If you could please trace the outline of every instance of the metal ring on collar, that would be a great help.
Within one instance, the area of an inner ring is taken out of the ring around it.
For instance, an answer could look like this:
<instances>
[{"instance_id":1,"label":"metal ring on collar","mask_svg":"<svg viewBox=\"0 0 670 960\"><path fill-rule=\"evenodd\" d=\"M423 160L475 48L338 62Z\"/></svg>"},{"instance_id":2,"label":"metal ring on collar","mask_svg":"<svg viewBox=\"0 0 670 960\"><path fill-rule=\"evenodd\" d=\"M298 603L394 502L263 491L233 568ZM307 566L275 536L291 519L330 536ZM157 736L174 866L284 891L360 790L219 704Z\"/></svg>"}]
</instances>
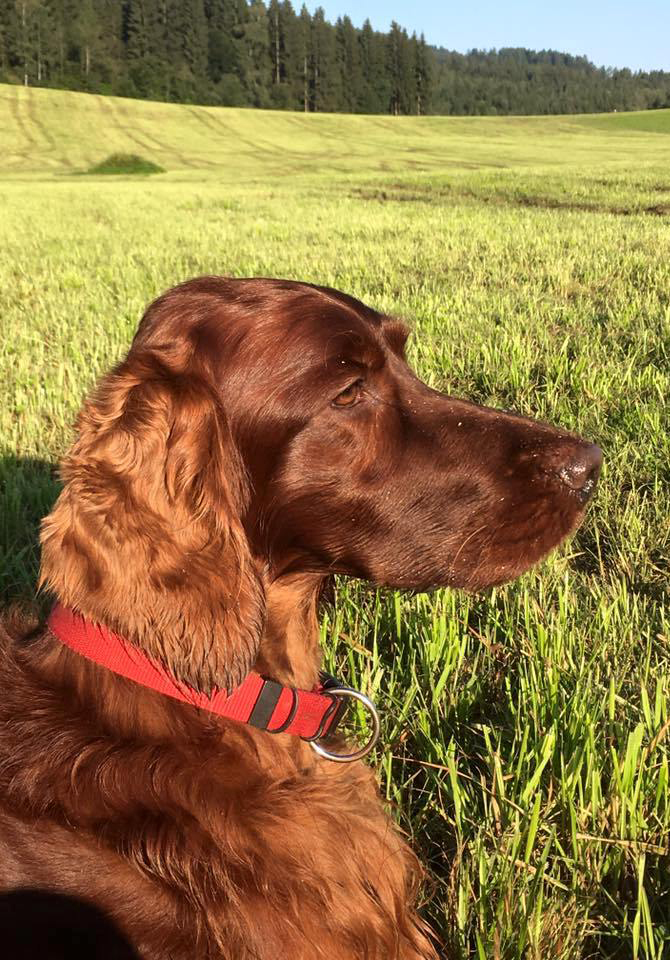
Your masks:
<instances>
[{"instance_id":1,"label":"metal ring on collar","mask_svg":"<svg viewBox=\"0 0 670 960\"><path fill-rule=\"evenodd\" d=\"M309 741L310 746L318 755L332 761L346 763L361 759L369 754L378 741L380 734L380 718L374 703L366 696L360 692L347 687L330 687L327 692L335 696L349 698L357 700L366 708L370 715L372 726L372 733L366 744L358 750L348 754L338 754L328 751L316 740Z\"/></svg>"}]
</instances>

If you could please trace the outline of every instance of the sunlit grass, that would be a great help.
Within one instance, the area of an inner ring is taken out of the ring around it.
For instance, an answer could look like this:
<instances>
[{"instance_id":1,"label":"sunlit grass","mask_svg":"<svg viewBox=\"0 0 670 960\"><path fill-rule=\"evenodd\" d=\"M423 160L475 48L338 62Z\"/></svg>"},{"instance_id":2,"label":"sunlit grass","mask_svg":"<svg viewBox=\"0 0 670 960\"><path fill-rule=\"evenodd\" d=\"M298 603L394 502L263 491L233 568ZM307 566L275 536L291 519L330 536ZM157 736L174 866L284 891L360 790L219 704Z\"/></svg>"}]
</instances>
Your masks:
<instances>
[{"instance_id":1,"label":"sunlit grass","mask_svg":"<svg viewBox=\"0 0 670 960\"><path fill-rule=\"evenodd\" d=\"M604 115L557 117L405 117L299 113L180 105L0 84L0 175L27 178L61 176L86 171L112 153L137 154L164 167L167 179L213 180L236 184L269 177L273 183L287 175L352 175L356 178L379 174L457 171L550 165L626 163L635 168L652 162L667 164L670 110Z\"/></svg>"},{"instance_id":2,"label":"sunlit grass","mask_svg":"<svg viewBox=\"0 0 670 960\"><path fill-rule=\"evenodd\" d=\"M425 906L458 958L670 958L670 786L668 558L670 339L670 137L626 126L603 129L617 118L510 120L435 122L409 153L391 118L321 118L307 131L302 117L230 111L231 144L209 142L211 165L198 166L201 149L194 140L188 177L170 167L166 153L137 150L173 171L141 182L45 175L57 152L35 134L32 160L2 166L12 177L0 185L0 288L2 405L0 409L0 571L5 599L31 598L37 566L36 528L58 490L51 468L70 440L72 420L88 387L126 349L144 305L160 291L189 276L205 273L287 276L333 285L414 323L410 360L423 377L440 389L557 422L600 443L607 459L601 485L584 525L570 544L516 583L479 598L448 591L410 597L343 582L323 624L327 664L375 696L383 713L383 745L376 756L383 792L431 869ZM124 102L130 135L143 139L169 115L164 143L190 143L191 108ZM80 132L68 149L73 170L125 145L95 142ZM61 117L45 128L56 145L74 135ZM40 91L64 110L76 95ZM284 159L280 147L293 129L295 141ZM344 129L366 141L340 139ZM497 153L509 168L490 166Z\"/></svg>"}]
</instances>

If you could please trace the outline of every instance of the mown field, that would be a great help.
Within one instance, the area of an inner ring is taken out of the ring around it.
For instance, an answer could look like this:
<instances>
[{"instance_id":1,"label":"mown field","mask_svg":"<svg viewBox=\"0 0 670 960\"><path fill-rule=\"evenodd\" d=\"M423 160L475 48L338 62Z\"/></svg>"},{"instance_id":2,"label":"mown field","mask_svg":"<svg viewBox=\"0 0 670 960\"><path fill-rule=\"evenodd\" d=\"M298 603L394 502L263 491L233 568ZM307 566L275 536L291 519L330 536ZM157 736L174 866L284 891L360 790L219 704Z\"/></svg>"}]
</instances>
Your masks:
<instances>
[{"instance_id":1,"label":"mown field","mask_svg":"<svg viewBox=\"0 0 670 960\"><path fill-rule=\"evenodd\" d=\"M0 583L4 600L32 599L37 567L37 526L59 490L53 467L70 440L73 415L95 378L124 352L146 302L177 281L202 273L295 277L338 287L412 322L411 362L426 380L445 391L558 422L600 443L607 457L601 485L582 528L570 543L516 583L475 598L449 591L411 596L342 583L322 629L327 661L376 698L384 716L383 746L376 755L382 790L430 869L424 904L454 958L670 958L670 629L668 614L670 459L670 111L571 118L410 118L314 116L155 104L0 86L0 445ZM116 150L137 153L167 170L150 178L87 176L85 170Z\"/></svg>"}]
</instances>

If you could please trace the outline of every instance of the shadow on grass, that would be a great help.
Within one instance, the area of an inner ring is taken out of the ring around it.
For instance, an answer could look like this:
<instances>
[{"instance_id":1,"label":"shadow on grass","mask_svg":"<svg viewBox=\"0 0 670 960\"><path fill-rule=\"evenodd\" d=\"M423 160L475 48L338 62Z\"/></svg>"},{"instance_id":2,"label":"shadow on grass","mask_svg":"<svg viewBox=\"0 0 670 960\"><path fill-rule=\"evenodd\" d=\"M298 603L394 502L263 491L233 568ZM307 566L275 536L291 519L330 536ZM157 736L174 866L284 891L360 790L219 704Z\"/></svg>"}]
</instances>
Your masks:
<instances>
[{"instance_id":1,"label":"shadow on grass","mask_svg":"<svg viewBox=\"0 0 670 960\"><path fill-rule=\"evenodd\" d=\"M0 458L0 601L3 607L16 603L34 603L39 566L39 528L41 519L51 510L60 490L55 464L50 461L6 455Z\"/></svg>"},{"instance_id":2,"label":"shadow on grass","mask_svg":"<svg viewBox=\"0 0 670 960\"><path fill-rule=\"evenodd\" d=\"M134 154L117 153L109 156L85 171L79 173L80 176L93 175L139 176L147 176L158 173L164 173L165 169L152 161Z\"/></svg>"}]
</instances>

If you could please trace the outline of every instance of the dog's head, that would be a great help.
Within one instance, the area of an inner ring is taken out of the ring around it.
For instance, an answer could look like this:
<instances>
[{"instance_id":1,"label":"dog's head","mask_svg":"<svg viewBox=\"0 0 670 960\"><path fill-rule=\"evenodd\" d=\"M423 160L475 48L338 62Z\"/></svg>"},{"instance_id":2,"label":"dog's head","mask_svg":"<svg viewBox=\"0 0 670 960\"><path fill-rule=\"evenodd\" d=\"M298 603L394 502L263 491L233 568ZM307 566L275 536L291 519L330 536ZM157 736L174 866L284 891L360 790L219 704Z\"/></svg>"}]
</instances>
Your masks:
<instances>
[{"instance_id":1,"label":"dog's head","mask_svg":"<svg viewBox=\"0 0 670 960\"><path fill-rule=\"evenodd\" d=\"M43 528L43 578L66 604L126 635L160 658L181 678L198 686L233 686L252 667L262 630L264 584L295 572L351 574L379 584L410 588L452 585L476 589L513 578L535 563L577 526L598 478L601 456L598 448L549 425L441 395L417 379L403 359L407 328L348 296L326 288L282 280L237 280L208 277L187 282L163 295L147 309L127 358L104 380L79 417L77 439L63 465L65 489Z\"/></svg>"}]
</instances>

